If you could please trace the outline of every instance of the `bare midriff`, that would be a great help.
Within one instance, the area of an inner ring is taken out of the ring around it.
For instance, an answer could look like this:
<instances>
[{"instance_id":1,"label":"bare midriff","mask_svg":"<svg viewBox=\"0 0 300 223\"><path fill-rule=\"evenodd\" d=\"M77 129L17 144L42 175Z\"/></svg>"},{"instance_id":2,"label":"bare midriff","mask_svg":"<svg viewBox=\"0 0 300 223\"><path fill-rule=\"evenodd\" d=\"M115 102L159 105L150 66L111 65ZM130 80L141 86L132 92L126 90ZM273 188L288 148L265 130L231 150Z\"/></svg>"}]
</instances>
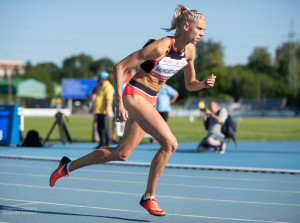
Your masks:
<instances>
[{"instance_id":1,"label":"bare midriff","mask_svg":"<svg viewBox=\"0 0 300 223\"><path fill-rule=\"evenodd\" d=\"M142 69L140 69L133 77L134 80L142 84L148 88L154 91L158 92L160 88L165 82L166 81L163 81L151 76Z\"/></svg>"}]
</instances>

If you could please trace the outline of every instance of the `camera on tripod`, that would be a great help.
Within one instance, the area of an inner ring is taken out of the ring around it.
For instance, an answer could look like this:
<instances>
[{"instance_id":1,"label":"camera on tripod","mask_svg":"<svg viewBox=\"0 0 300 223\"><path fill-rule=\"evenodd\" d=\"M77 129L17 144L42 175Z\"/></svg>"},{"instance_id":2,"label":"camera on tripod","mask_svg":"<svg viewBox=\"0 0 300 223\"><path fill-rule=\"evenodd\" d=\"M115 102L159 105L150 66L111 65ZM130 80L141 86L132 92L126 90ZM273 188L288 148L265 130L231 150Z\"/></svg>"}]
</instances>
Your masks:
<instances>
[{"instance_id":1,"label":"camera on tripod","mask_svg":"<svg viewBox=\"0 0 300 223\"><path fill-rule=\"evenodd\" d=\"M57 112L55 115L56 120L55 121L52 126L44 142L45 144L46 142L50 136L55 126L58 125L59 130L60 140L63 144L65 144L67 140L71 143L72 143L72 140L66 126L64 122L64 114L60 112ZM67 120L68 121L67 117L65 117Z\"/></svg>"}]
</instances>

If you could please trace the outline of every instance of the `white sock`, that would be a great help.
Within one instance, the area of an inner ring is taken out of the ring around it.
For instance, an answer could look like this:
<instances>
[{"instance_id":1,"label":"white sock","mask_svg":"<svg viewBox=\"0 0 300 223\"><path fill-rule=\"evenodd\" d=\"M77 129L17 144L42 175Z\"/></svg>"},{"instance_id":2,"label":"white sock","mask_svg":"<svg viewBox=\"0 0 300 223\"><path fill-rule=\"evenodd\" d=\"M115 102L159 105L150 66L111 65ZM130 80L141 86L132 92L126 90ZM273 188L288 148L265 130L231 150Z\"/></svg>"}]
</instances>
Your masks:
<instances>
[{"instance_id":1,"label":"white sock","mask_svg":"<svg viewBox=\"0 0 300 223\"><path fill-rule=\"evenodd\" d=\"M71 161L66 165L66 169L69 174L69 167L72 161Z\"/></svg>"},{"instance_id":2,"label":"white sock","mask_svg":"<svg viewBox=\"0 0 300 223\"><path fill-rule=\"evenodd\" d=\"M155 198L155 196L151 196L147 197L144 195L143 194L143 199L146 200L150 199Z\"/></svg>"}]
</instances>

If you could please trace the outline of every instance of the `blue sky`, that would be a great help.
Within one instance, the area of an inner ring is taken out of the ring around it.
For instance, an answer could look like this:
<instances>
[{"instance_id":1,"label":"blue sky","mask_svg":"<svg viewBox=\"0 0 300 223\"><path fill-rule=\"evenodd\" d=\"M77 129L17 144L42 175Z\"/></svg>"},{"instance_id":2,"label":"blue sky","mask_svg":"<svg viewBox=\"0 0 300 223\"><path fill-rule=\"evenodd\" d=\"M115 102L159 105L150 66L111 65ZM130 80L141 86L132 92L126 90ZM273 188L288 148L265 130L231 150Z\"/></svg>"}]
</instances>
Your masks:
<instances>
[{"instance_id":1,"label":"blue sky","mask_svg":"<svg viewBox=\"0 0 300 223\"><path fill-rule=\"evenodd\" d=\"M222 44L224 51L224 61L226 65L246 64L249 56L253 51L254 47L266 47L274 58L275 50L288 40L291 19L292 21L297 40L300 40L300 1L296 0L186 0L179 1L169 0L153 0L149 1L137 0L110 0L106 1L98 0L0 0L0 59L30 61L34 64L45 62L53 62L60 66L65 58L82 53L92 56L94 60L107 57L117 62L129 54L138 49L150 38L157 39L170 34L161 29L169 27L177 4L183 4L192 9L198 9L206 18L206 29L204 39L209 39Z\"/></svg>"}]
</instances>

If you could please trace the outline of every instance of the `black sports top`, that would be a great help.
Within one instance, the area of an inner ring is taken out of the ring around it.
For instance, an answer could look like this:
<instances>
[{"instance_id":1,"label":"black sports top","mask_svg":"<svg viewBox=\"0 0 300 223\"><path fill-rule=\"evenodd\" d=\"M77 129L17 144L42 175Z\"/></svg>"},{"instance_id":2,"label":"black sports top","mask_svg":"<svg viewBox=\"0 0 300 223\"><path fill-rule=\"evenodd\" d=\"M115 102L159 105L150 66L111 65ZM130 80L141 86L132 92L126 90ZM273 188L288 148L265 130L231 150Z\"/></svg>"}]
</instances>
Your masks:
<instances>
[{"instance_id":1,"label":"black sports top","mask_svg":"<svg viewBox=\"0 0 300 223\"><path fill-rule=\"evenodd\" d=\"M168 51L162 59L158 61L150 60L148 60L141 64L141 68L151 76L155 77L163 81L167 80L175 74L181 69L185 66L187 65L186 55L186 51L185 47L184 49L180 51L176 51L174 45L173 37L169 36L170 40L170 46ZM145 45L144 47L155 41L154 39L150 39Z\"/></svg>"}]
</instances>

